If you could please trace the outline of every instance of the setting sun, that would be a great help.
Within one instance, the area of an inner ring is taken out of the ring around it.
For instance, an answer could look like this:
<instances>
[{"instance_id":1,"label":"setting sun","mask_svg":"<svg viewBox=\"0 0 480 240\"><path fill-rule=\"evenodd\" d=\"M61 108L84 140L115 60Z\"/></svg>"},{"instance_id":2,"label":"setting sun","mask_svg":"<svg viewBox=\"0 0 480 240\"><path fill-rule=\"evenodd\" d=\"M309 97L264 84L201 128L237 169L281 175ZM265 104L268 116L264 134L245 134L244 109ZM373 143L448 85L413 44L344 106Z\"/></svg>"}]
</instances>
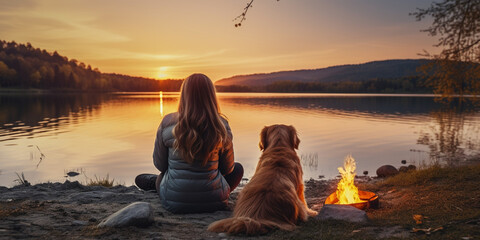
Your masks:
<instances>
[{"instance_id":1,"label":"setting sun","mask_svg":"<svg viewBox=\"0 0 480 240\"><path fill-rule=\"evenodd\" d=\"M164 66L161 67L159 67L158 70L156 77L156 78L160 79L164 79L167 78L168 74L167 75L168 67Z\"/></svg>"}]
</instances>

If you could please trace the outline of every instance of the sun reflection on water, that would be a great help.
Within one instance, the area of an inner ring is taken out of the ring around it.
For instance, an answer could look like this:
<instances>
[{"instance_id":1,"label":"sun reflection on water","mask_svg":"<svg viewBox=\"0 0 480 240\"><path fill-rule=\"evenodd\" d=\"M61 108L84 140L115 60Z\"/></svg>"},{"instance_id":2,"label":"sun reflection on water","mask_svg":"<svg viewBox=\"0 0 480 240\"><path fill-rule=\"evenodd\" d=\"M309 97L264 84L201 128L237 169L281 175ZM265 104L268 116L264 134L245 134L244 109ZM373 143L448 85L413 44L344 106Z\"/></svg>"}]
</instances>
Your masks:
<instances>
[{"instance_id":1,"label":"sun reflection on water","mask_svg":"<svg viewBox=\"0 0 480 240\"><path fill-rule=\"evenodd\" d=\"M160 105L159 103L160 107L160 113L162 117L164 116L163 105L163 91L160 91L159 93L159 97Z\"/></svg>"}]
</instances>

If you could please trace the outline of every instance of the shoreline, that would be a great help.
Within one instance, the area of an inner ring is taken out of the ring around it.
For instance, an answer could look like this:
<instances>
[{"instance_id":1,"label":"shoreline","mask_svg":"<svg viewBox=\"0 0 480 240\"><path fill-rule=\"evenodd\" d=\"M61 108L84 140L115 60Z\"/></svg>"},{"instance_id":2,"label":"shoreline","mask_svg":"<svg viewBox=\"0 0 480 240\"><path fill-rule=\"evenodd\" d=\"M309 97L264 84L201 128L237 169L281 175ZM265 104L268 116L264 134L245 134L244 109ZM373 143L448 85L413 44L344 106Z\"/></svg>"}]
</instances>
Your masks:
<instances>
[{"instance_id":1,"label":"shoreline","mask_svg":"<svg viewBox=\"0 0 480 240\"><path fill-rule=\"evenodd\" d=\"M390 93L380 92L326 92L318 91L320 92L303 91L279 92L271 91L246 91L242 92L234 91L217 91L218 94L249 94L256 95L260 94L277 95L289 95L293 94L304 95L342 95L383 96L412 96L439 97L439 95L435 95L434 93L430 92L421 93L417 92L394 92ZM98 90L84 90L69 88L61 89L63 88L53 89L31 88L4 88L0 87L0 94L7 93L15 93L26 94L30 93L35 94L66 94L70 93L87 94L135 94L156 93L160 92L169 93L178 93L179 95L180 91L168 91L164 90L154 91L132 91ZM458 95L453 97L459 97ZM468 97L470 95L465 95Z\"/></svg>"},{"instance_id":2,"label":"shoreline","mask_svg":"<svg viewBox=\"0 0 480 240\"><path fill-rule=\"evenodd\" d=\"M424 239L427 233L432 239L458 239L464 237L475 239L480 236L480 203L476 197L480 195L480 162L470 166L450 167L443 168L435 166L426 169L404 172L388 178L357 178L356 185L360 190L372 191L379 196L380 205L379 209L367 209L366 213L369 219L367 223L354 223L310 218L307 222L299 223L297 229L291 232L275 230L261 236L229 236L206 231L208 225L214 221L230 217L232 212L228 210L210 213L192 214L172 214L162 208L157 193L143 191L134 186L116 186L109 188L98 186L85 186L76 181L60 183L43 183L30 186L0 187L0 239L90 239L94 238L109 239L296 239L312 239L320 237L327 239ZM112 214L134 202L147 202L153 207L154 223L147 227L97 228L98 224ZM323 207L325 199L336 189L338 180L313 180L305 181L305 197L310 208L318 211ZM231 193L229 200L229 208L233 209L239 193L244 185L241 185ZM423 222L418 223L411 217L416 215L421 216Z\"/></svg>"},{"instance_id":3,"label":"shoreline","mask_svg":"<svg viewBox=\"0 0 480 240\"><path fill-rule=\"evenodd\" d=\"M231 194L229 200L229 210L197 214L172 214L161 207L160 200L156 192L139 190L136 186L116 186L109 188L98 186L84 186L77 181L71 182L67 180L63 183L42 183L29 186L0 187L0 235L0 239L20 238L44 238L48 235L53 238L59 238L66 235L73 238L94 238L99 237L109 239L140 239L149 238L172 239L224 239L223 235L206 231L207 226L214 221L230 217L238 195L245 184L241 184ZM134 202L149 202L153 206L155 223L146 229L133 227L117 228L96 228L97 224L116 211ZM337 184L331 184L333 180L310 180L305 183L306 188L305 192L307 200L310 206L317 209L327 196L327 189ZM190 231L185 231L186 227Z\"/></svg>"}]
</instances>

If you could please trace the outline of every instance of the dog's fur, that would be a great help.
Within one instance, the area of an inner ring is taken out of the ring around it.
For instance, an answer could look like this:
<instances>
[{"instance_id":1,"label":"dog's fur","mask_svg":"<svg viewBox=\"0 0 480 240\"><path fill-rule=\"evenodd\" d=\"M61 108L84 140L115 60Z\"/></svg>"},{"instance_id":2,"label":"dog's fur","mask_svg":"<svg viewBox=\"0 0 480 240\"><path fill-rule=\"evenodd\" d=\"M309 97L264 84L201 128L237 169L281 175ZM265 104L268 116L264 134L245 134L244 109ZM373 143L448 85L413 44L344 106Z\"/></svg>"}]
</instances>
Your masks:
<instances>
[{"instance_id":1,"label":"dog's fur","mask_svg":"<svg viewBox=\"0 0 480 240\"><path fill-rule=\"evenodd\" d=\"M208 228L209 231L218 232L226 232L230 234L234 234L243 233L249 235L266 233L273 228L277 228L285 230L294 230L298 220L306 221L308 217L317 215L317 212L309 209L306 203L304 195L303 173L300 160L295 151L300 143L294 126L278 125L271 125L273 126L264 127L261 133L259 146L263 153L260 158L254 175L249 182L240 193L235 207L233 213L233 217L217 221L211 224Z\"/></svg>"}]
</instances>

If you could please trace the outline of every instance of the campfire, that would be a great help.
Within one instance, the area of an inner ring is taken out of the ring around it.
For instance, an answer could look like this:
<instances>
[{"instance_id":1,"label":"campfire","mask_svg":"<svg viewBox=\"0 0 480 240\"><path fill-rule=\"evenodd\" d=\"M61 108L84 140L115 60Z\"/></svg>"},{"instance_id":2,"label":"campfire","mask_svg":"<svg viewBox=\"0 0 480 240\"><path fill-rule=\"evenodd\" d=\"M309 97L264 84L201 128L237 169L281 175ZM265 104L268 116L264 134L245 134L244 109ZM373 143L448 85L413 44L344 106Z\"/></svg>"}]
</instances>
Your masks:
<instances>
[{"instance_id":1,"label":"campfire","mask_svg":"<svg viewBox=\"0 0 480 240\"><path fill-rule=\"evenodd\" d=\"M378 197L375 193L371 192L358 190L358 189L354 182L356 173L356 166L355 159L349 154L344 161L344 166L338 168L338 169L342 177L338 184L336 192L332 193L325 201L325 204L337 204L350 205L362 210L370 208L374 208L378 207Z\"/></svg>"}]
</instances>

